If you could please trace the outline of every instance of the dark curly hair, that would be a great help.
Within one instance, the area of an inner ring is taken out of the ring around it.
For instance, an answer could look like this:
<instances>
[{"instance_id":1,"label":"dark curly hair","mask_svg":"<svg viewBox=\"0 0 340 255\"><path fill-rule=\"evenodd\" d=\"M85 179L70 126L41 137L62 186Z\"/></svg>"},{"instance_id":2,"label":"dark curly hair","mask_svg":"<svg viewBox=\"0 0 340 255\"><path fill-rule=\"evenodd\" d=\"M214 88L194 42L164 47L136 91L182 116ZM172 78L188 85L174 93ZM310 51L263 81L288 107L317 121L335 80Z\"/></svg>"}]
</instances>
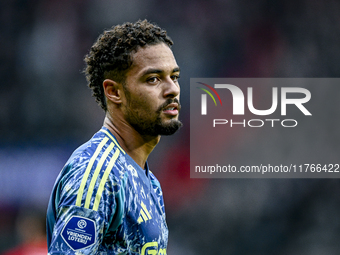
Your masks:
<instances>
[{"instance_id":1,"label":"dark curly hair","mask_svg":"<svg viewBox=\"0 0 340 255\"><path fill-rule=\"evenodd\" d=\"M138 48L147 45L154 45L160 43L166 43L170 48L173 44L172 40L167 36L166 31L160 28L160 27L145 20L132 23L128 22L121 25L114 26L110 30L106 30L103 34L99 36L97 40L91 48L89 53L85 57L85 61L87 65L86 69L84 71L88 82L88 86L92 89L93 95L98 103L104 111L108 110L102 84L106 78L110 78L120 83L124 84L126 74L132 63L132 52Z\"/></svg>"}]
</instances>

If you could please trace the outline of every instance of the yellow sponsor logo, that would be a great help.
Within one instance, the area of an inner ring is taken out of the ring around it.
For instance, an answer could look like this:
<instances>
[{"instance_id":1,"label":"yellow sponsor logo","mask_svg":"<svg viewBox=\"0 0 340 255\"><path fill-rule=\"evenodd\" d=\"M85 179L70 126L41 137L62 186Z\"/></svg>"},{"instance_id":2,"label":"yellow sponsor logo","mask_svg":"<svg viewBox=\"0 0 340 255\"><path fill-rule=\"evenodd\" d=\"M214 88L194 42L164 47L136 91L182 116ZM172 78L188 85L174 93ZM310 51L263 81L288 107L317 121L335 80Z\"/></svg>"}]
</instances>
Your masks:
<instances>
[{"instance_id":1,"label":"yellow sponsor logo","mask_svg":"<svg viewBox=\"0 0 340 255\"><path fill-rule=\"evenodd\" d=\"M141 255L166 255L166 249L159 249L158 251L158 243L156 242L149 242L143 245L141 252Z\"/></svg>"}]
</instances>

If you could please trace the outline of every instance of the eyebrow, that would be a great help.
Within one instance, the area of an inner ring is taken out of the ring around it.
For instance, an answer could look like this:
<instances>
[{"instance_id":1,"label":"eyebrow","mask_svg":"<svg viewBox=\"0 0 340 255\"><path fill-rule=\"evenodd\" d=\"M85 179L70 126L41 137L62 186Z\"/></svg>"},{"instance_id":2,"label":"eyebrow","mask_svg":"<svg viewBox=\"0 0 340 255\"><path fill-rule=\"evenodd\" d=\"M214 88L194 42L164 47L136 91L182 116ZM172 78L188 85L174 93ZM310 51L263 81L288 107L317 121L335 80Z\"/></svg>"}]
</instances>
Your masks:
<instances>
[{"instance_id":1,"label":"eyebrow","mask_svg":"<svg viewBox=\"0 0 340 255\"><path fill-rule=\"evenodd\" d=\"M164 71L165 70L151 68L143 72L142 76L143 76L153 73L163 73ZM172 73L179 72L180 72L180 68L179 67L175 67L172 71Z\"/></svg>"}]
</instances>

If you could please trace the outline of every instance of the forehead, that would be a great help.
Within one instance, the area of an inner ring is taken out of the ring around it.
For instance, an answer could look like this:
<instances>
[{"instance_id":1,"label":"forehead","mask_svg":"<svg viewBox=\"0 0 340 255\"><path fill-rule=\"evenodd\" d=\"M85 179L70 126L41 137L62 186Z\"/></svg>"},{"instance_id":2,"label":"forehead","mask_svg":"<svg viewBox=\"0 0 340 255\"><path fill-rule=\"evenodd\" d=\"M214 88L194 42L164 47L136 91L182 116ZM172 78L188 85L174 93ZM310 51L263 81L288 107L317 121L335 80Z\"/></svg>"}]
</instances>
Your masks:
<instances>
[{"instance_id":1,"label":"forehead","mask_svg":"<svg viewBox=\"0 0 340 255\"><path fill-rule=\"evenodd\" d=\"M155 45L150 45L138 48L138 49L132 56L132 65L129 71L128 71L127 75L137 75L143 73L143 71L150 69L154 69L161 70L165 72L172 72L173 69L178 67L172 51L165 43L160 43Z\"/></svg>"}]
</instances>

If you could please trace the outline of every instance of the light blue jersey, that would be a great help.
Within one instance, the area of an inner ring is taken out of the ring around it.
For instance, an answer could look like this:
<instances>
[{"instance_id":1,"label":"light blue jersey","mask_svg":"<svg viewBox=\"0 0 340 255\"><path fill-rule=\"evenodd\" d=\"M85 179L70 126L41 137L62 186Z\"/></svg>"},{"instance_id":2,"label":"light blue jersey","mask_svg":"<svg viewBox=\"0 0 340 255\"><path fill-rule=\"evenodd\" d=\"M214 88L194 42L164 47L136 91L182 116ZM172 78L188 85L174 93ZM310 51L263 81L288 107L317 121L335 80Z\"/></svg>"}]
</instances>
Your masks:
<instances>
[{"instance_id":1,"label":"light blue jersey","mask_svg":"<svg viewBox=\"0 0 340 255\"><path fill-rule=\"evenodd\" d=\"M168 230L166 222L162 192L159 182L146 165L144 170L121 148L115 138L104 126L100 131L95 134L92 139L77 149L72 155L60 173L54 186L49 203L47 214L47 237L49 254L161 254L165 255L168 239Z\"/></svg>"}]
</instances>

